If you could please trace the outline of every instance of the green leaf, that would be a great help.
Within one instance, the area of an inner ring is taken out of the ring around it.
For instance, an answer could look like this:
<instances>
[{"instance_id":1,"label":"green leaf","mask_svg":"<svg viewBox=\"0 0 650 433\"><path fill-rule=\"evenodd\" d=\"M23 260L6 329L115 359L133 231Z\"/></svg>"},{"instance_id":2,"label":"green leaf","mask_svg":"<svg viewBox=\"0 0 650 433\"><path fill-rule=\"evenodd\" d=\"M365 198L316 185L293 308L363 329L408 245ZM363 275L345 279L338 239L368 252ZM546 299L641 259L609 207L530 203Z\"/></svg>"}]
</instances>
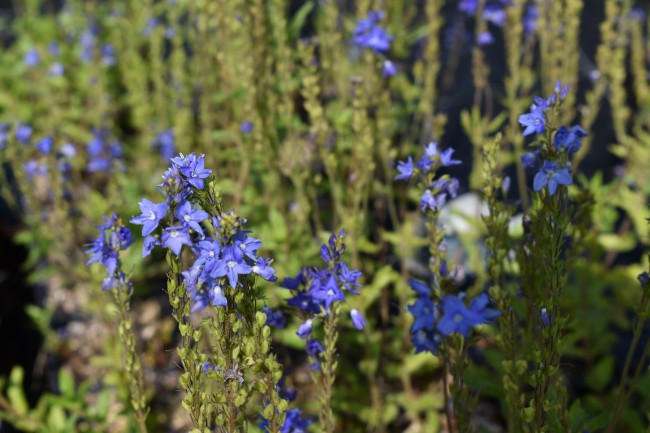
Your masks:
<instances>
[{"instance_id":1,"label":"green leaf","mask_svg":"<svg viewBox=\"0 0 650 433\"><path fill-rule=\"evenodd\" d=\"M67 371L63 369L59 371L59 387L62 395L69 398L73 398L75 395L75 384L73 379L71 375Z\"/></svg>"},{"instance_id":2,"label":"green leaf","mask_svg":"<svg viewBox=\"0 0 650 433\"><path fill-rule=\"evenodd\" d=\"M289 24L288 33L290 39L293 40L297 38L300 32L306 21L307 17L312 10L314 6L313 1L308 1L297 11L291 20Z\"/></svg>"},{"instance_id":3,"label":"green leaf","mask_svg":"<svg viewBox=\"0 0 650 433\"><path fill-rule=\"evenodd\" d=\"M21 366L15 366L10 373L9 382L9 386L7 390L7 396L11 404L18 414L21 415L27 414L29 410L29 406L22 387L24 376L24 372Z\"/></svg>"}]
</instances>

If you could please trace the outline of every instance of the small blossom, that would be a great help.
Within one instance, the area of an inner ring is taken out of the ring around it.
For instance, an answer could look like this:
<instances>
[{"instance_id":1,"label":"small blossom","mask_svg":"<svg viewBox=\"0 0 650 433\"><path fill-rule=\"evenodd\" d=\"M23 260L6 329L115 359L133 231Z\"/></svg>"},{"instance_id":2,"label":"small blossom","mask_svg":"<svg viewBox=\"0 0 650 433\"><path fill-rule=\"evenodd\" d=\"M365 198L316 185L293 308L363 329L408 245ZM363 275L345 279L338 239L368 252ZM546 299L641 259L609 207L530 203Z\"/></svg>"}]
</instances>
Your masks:
<instances>
[{"instance_id":1,"label":"small blossom","mask_svg":"<svg viewBox=\"0 0 650 433\"><path fill-rule=\"evenodd\" d=\"M350 313L352 321L354 326L357 330L361 330L365 328L366 324L365 320L359 311L355 309L352 309Z\"/></svg>"},{"instance_id":2,"label":"small blossom","mask_svg":"<svg viewBox=\"0 0 650 433\"><path fill-rule=\"evenodd\" d=\"M143 241L142 258L147 257L151 252L155 246L159 246L161 245L160 241L156 238L152 236L149 235L144 238Z\"/></svg>"},{"instance_id":3,"label":"small blossom","mask_svg":"<svg viewBox=\"0 0 650 433\"><path fill-rule=\"evenodd\" d=\"M168 205L165 203L160 203L156 204L147 199L143 199L139 204L142 214L131 219L130 222L134 224L143 225L142 232L142 236L148 236L156 229L161 219L164 218L168 210Z\"/></svg>"},{"instance_id":4,"label":"small blossom","mask_svg":"<svg viewBox=\"0 0 650 433\"><path fill-rule=\"evenodd\" d=\"M534 106L530 113L524 114L520 116L518 120L521 125L526 127L523 133L524 137L530 135L534 133L540 134L544 132L544 129L546 124L544 116L543 108L540 106Z\"/></svg>"},{"instance_id":5,"label":"small blossom","mask_svg":"<svg viewBox=\"0 0 650 433\"><path fill-rule=\"evenodd\" d=\"M21 124L16 128L15 133L15 139L19 142L23 144L27 144L31 137L33 132L33 130L29 125Z\"/></svg>"},{"instance_id":6,"label":"small blossom","mask_svg":"<svg viewBox=\"0 0 650 433\"><path fill-rule=\"evenodd\" d=\"M297 332L297 335L302 339L304 339L311 334L313 325L313 323L312 319L309 319L302 324L301 324Z\"/></svg>"},{"instance_id":7,"label":"small blossom","mask_svg":"<svg viewBox=\"0 0 650 433\"><path fill-rule=\"evenodd\" d=\"M398 161L397 170L401 173L395 177L395 180L409 180L413 175L414 169L413 160L410 155L406 162Z\"/></svg>"},{"instance_id":8,"label":"small blossom","mask_svg":"<svg viewBox=\"0 0 650 433\"><path fill-rule=\"evenodd\" d=\"M234 246L225 246L222 251L222 258L215 264L214 268L210 274L212 278L227 276L231 287L235 288L238 284L238 275L243 274L249 274L252 272L252 268L244 262L243 254L240 249Z\"/></svg>"},{"instance_id":9,"label":"small blossom","mask_svg":"<svg viewBox=\"0 0 650 433\"><path fill-rule=\"evenodd\" d=\"M568 166L560 169L557 163L549 161L545 161L539 172L535 176L533 184L533 188L536 193L546 186L548 186L548 192L552 195L554 195L558 185L569 185L573 183L569 171Z\"/></svg>"},{"instance_id":10,"label":"small blossom","mask_svg":"<svg viewBox=\"0 0 650 433\"><path fill-rule=\"evenodd\" d=\"M249 121L243 121L240 126L240 132L243 134L248 134L252 132L253 130L253 124Z\"/></svg>"},{"instance_id":11,"label":"small blossom","mask_svg":"<svg viewBox=\"0 0 650 433\"><path fill-rule=\"evenodd\" d=\"M481 46L485 46L493 44L495 40L491 32L490 32L486 30L477 35L476 40L477 44Z\"/></svg>"},{"instance_id":12,"label":"small blossom","mask_svg":"<svg viewBox=\"0 0 650 433\"><path fill-rule=\"evenodd\" d=\"M639 274L637 278L642 286L644 286L650 284L650 274L649 276L648 272L644 272L640 274Z\"/></svg>"},{"instance_id":13,"label":"small blossom","mask_svg":"<svg viewBox=\"0 0 650 433\"><path fill-rule=\"evenodd\" d=\"M384 60L382 67L382 76L383 78L387 78L395 76L397 72L397 69L395 65L392 61L388 60Z\"/></svg>"},{"instance_id":14,"label":"small blossom","mask_svg":"<svg viewBox=\"0 0 650 433\"><path fill-rule=\"evenodd\" d=\"M36 145L36 149L43 154L50 154L52 150L53 146L53 140L51 136L46 136L46 137L39 141Z\"/></svg>"},{"instance_id":15,"label":"small blossom","mask_svg":"<svg viewBox=\"0 0 650 433\"><path fill-rule=\"evenodd\" d=\"M203 231L199 223L205 220L209 217L208 213L202 210L198 209L193 209L189 201L185 201L177 208L176 213L178 219L183 226L187 226L193 229L201 235L203 235Z\"/></svg>"},{"instance_id":16,"label":"small blossom","mask_svg":"<svg viewBox=\"0 0 650 433\"><path fill-rule=\"evenodd\" d=\"M578 125L573 125L570 129L565 126L561 126L555 133L554 139L554 143L556 150L564 149L569 156L576 152L581 148L581 138L587 136L586 131Z\"/></svg>"},{"instance_id":17,"label":"small blossom","mask_svg":"<svg viewBox=\"0 0 650 433\"><path fill-rule=\"evenodd\" d=\"M174 254L179 255L181 251L182 245L192 246L189 234L188 229L184 227L173 226L167 228L163 231L161 236L162 246L166 248L170 248Z\"/></svg>"},{"instance_id":18,"label":"small blossom","mask_svg":"<svg viewBox=\"0 0 650 433\"><path fill-rule=\"evenodd\" d=\"M444 151L440 153L440 161L442 165L442 166L446 167L456 165L458 165L462 163L462 161L452 159L452 155L455 149L449 148Z\"/></svg>"},{"instance_id":19,"label":"small blossom","mask_svg":"<svg viewBox=\"0 0 650 433\"><path fill-rule=\"evenodd\" d=\"M25 54L24 58L24 62L29 68L33 68L37 66L40 62L40 56L38 51L36 48L32 48Z\"/></svg>"}]
</instances>

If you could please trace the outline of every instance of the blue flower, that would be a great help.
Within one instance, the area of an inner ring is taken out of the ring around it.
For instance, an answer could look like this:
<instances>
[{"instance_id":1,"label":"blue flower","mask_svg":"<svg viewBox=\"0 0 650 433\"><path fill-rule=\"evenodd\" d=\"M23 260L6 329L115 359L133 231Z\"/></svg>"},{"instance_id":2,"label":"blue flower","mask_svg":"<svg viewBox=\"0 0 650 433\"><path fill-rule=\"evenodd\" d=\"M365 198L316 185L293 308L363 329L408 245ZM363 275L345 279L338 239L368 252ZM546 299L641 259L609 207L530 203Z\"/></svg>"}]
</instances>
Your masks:
<instances>
[{"instance_id":1,"label":"blue flower","mask_svg":"<svg viewBox=\"0 0 650 433\"><path fill-rule=\"evenodd\" d=\"M272 310L269 306L264 306L262 309L266 316L266 325L280 329L284 329L286 325L286 319L284 315L281 310Z\"/></svg>"},{"instance_id":2,"label":"blue flower","mask_svg":"<svg viewBox=\"0 0 650 433\"><path fill-rule=\"evenodd\" d=\"M543 165L539 172L534 176L533 188L536 193L546 186L548 186L548 190L551 195L553 195L557 188L558 184L563 185L569 185L573 183L569 171L568 166L560 169L557 163L545 160Z\"/></svg>"},{"instance_id":3,"label":"blue flower","mask_svg":"<svg viewBox=\"0 0 650 433\"><path fill-rule=\"evenodd\" d=\"M204 168L204 155L197 156L193 153L183 160L183 165L177 164L179 171L188 182L189 184L198 189L204 189L204 183L203 179L207 178L211 174L212 170Z\"/></svg>"},{"instance_id":4,"label":"blue flower","mask_svg":"<svg viewBox=\"0 0 650 433\"><path fill-rule=\"evenodd\" d=\"M148 256L151 252L155 246L159 246L161 245L160 241L156 238L152 236L147 236L143 239L143 243L142 254L143 258Z\"/></svg>"},{"instance_id":5,"label":"blue flower","mask_svg":"<svg viewBox=\"0 0 650 433\"><path fill-rule=\"evenodd\" d=\"M300 409L291 409L286 411L285 420L280 433L306 433L308 428L311 423L311 420L302 419ZM269 432L269 420L263 420L257 425L265 432Z\"/></svg>"},{"instance_id":6,"label":"blue flower","mask_svg":"<svg viewBox=\"0 0 650 433\"><path fill-rule=\"evenodd\" d=\"M297 333L297 334L301 339L305 339L306 338L311 334L313 327L313 319L309 319L299 326Z\"/></svg>"},{"instance_id":7,"label":"blue flower","mask_svg":"<svg viewBox=\"0 0 650 433\"><path fill-rule=\"evenodd\" d=\"M216 284L211 290L210 296L212 304L215 306L227 306L227 299L223 293L222 288L219 284Z\"/></svg>"},{"instance_id":8,"label":"blue flower","mask_svg":"<svg viewBox=\"0 0 650 433\"><path fill-rule=\"evenodd\" d=\"M499 315L498 311L486 308L489 300L486 294L482 294L472 300L469 309L465 304L460 296L452 295L448 295L443 299L442 304L443 314L438 323L437 329L442 334L446 336L450 335L455 332L460 334L467 338L469 335L469 329L478 325L486 323L490 320Z\"/></svg>"},{"instance_id":9,"label":"blue flower","mask_svg":"<svg viewBox=\"0 0 650 433\"><path fill-rule=\"evenodd\" d=\"M413 175L414 169L413 160L411 156L409 156L407 162L398 161L397 170L401 173L394 178L396 180L409 180Z\"/></svg>"},{"instance_id":10,"label":"blue flower","mask_svg":"<svg viewBox=\"0 0 650 433\"><path fill-rule=\"evenodd\" d=\"M187 227L177 226L173 226L165 229L162 233L161 239L163 248L169 248L178 256L181 251L182 245L192 246L192 244Z\"/></svg>"},{"instance_id":11,"label":"blue flower","mask_svg":"<svg viewBox=\"0 0 650 433\"><path fill-rule=\"evenodd\" d=\"M277 280L277 277L275 275L275 270L268 264L272 261L269 259L257 258L255 263L252 268L252 272L260 276L266 280L272 282Z\"/></svg>"},{"instance_id":12,"label":"blue flower","mask_svg":"<svg viewBox=\"0 0 650 433\"><path fill-rule=\"evenodd\" d=\"M45 176L48 171L46 165L42 164L35 160L30 160L24 164L23 167L26 176L28 180L32 180L34 176Z\"/></svg>"},{"instance_id":13,"label":"blue flower","mask_svg":"<svg viewBox=\"0 0 650 433\"><path fill-rule=\"evenodd\" d=\"M420 297L429 297L431 293L431 290L429 286L422 282L418 280L413 279L409 279L409 281L408 282L412 290L416 292Z\"/></svg>"},{"instance_id":14,"label":"blue flower","mask_svg":"<svg viewBox=\"0 0 650 433\"><path fill-rule=\"evenodd\" d=\"M37 142L36 147L37 150L43 154L50 154L52 150L53 146L53 140L51 136L46 136L46 137Z\"/></svg>"},{"instance_id":15,"label":"blue flower","mask_svg":"<svg viewBox=\"0 0 650 433\"><path fill-rule=\"evenodd\" d=\"M641 285L644 286L648 284L650 284L650 274L649 276L648 272L643 272L637 276L637 278Z\"/></svg>"},{"instance_id":16,"label":"blue flower","mask_svg":"<svg viewBox=\"0 0 650 433\"><path fill-rule=\"evenodd\" d=\"M253 124L249 121L243 121L240 126L240 132L243 134L248 134L252 132L253 130Z\"/></svg>"},{"instance_id":17,"label":"blue flower","mask_svg":"<svg viewBox=\"0 0 650 433\"><path fill-rule=\"evenodd\" d=\"M581 147L581 138L587 136L586 131L578 125L573 125L570 129L565 126L561 126L555 133L554 139L554 143L556 150L564 149L568 156L578 151Z\"/></svg>"},{"instance_id":18,"label":"blue flower","mask_svg":"<svg viewBox=\"0 0 650 433\"><path fill-rule=\"evenodd\" d=\"M422 329L412 334L411 341L415 348L415 354L426 351L436 356L438 355L438 347L442 344L443 340L442 335L435 330L431 331Z\"/></svg>"},{"instance_id":19,"label":"blue flower","mask_svg":"<svg viewBox=\"0 0 650 433\"><path fill-rule=\"evenodd\" d=\"M538 105L533 105L531 108L531 112L526 114L520 115L518 120L521 125L526 127L523 133L524 137L530 135L534 133L543 134L546 123L544 116L543 106Z\"/></svg>"},{"instance_id":20,"label":"blue flower","mask_svg":"<svg viewBox=\"0 0 650 433\"><path fill-rule=\"evenodd\" d=\"M457 165L462 163L462 161L452 159L452 155L455 149L449 148L440 153L440 161L442 165L442 166L449 167L447 166Z\"/></svg>"},{"instance_id":21,"label":"blue flower","mask_svg":"<svg viewBox=\"0 0 650 433\"><path fill-rule=\"evenodd\" d=\"M147 199L143 199L139 204L142 214L131 219L130 222L139 225L143 225L142 232L142 236L148 236L156 229L161 219L164 218L168 210L168 205L165 203L160 203L156 204Z\"/></svg>"},{"instance_id":22,"label":"blue flower","mask_svg":"<svg viewBox=\"0 0 650 433\"><path fill-rule=\"evenodd\" d=\"M199 256L194 263L194 266L204 265L203 272L209 275L219 260L219 256L221 252L221 244L217 241L211 238L206 238L195 245L196 248L195 253Z\"/></svg>"},{"instance_id":23,"label":"blue flower","mask_svg":"<svg viewBox=\"0 0 650 433\"><path fill-rule=\"evenodd\" d=\"M233 241L234 245L238 247L242 252L245 256L252 260L256 260L256 254L258 250L262 245L262 242L258 239L251 237L246 236L251 231L241 231L233 237Z\"/></svg>"},{"instance_id":24,"label":"blue flower","mask_svg":"<svg viewBox=\"0 0 650 433\"><path fill-rule=\"evenodd\" d=\"M203 231L199 223L203 221L209 217L208 213L202 210L198 209L193 209L191 204L189 201L185 201L176 209L176 214L179 220L183 226L187 226L193 229L201 235L203 235Z\"/></svg>"},{"instance_id":25,"label":"blue flower","mask_svg":"<svg viewBox=\"0 0 650 433\"><path fill-rule=\"evenodd\" d=\"M390 50L390 44L394 37L388 34L386 30L380 27L376 22L383 18L383 12L375 12L373 11L369 13L367 20L358 20L357 25L354 31L354 36L352 40L352 43L361 47L369 48L376 52L382 52Z\"/></svg>"},{"instance_id":26,"label":"blue flower","mask_svg":"<svg viewBox=\"0 0 650 433\"><path fill-rule=\"evenodd\" d=\"M537 24L537 20L539 16L539 11L538 7L534 4L530 4L526 9L523 20L524 28L525 33L530 36L536 32Z\"/></svg>"},{"instance_id":27,"label":"blue flower","mask_svg":"<svg viewBox=\"0 0 650 433\"><path fill-rule=\"evenodd\" d=\"M505 23L506 19L506 13L502 6L494 4L486 5L483 11L482 17L484 21L491 23L501 28Z\"/></svg>"},{"instance_id":28,"label":"blue flower","mask_svg":"<svg viewBox=\"0 0 650 433\"><path fill-rule=\"evenodd\" d=\"M174 133L172 129L168 129L160 133L156 138L151 144L152 149L157 149L161 156L166 160L170 159L176 154Z\"/></svg>"},{"instance_id":29,"label":"blue flower","mask_svg":"<svg viewBox=\"0 0 650 433\"><path fill-rule=\"evenodd\" d=\"M413 305L407 307L409 311L415 319L410 331L411 333L415 333L423 329L430 331L434 330L436 319L435 310L435 306L429 297L428 298L428 293L424 296L420 296Z\"/></svg>"},{"instance_id":30,"label":"blue flower","mask_svg":"<svg viewBox=\"0 0 650 433\"><path fill-rule=\"evenodd\" d=\"M53 42L48 45L48 52L53 56L58 57L60 54L60 50L59 45L55 42Z\"/></svg>"},{"instance_id":31,"label":"blue flower","mask_svg":"<svg viewBox=\"0 0 650 433\"><path fill-rule=\"evenodd\" d=\"M109 67L113 66L117 63L116 56L116 50L114 46L109 44L103 46L101 51L102 61L104 65Z\"/></svg>"},{"instance_id":32,"label":"blue flower","mask_svg":"<svg viewBox=\"0 0 650 433\"><path fill-rule=\"evenodd\" d=\"M330 275L325 284L320 286L312 292L312 296L316 299L319 299L324 301L327 311L329 311L332 303L336 301L341 301L346 299L342 291L338 288L335 277L332 275Z\"/></svg>"},{"instance_id":33,"label":"blue flower","mask_svg":"<svg viewBox=\"0 0 650 433\"><path fill-rule=\"evenodd\" d=\"M40 62L40 56L38 51L36 48L32 48L25 54L24 59L24 63L30 68L37 67Z\"/></svg>"},{"instance_id":34,"label":"blue flower","mask_svg":"<svg viewBox=\"0 0 650 433\"><path fill-rule=\"evenodd\" d=\"M422 211L426 211L428 209L435 212L443 207L446 201L446 197L447 197L445 193L440 193L435 196L432 194L431 190L427 189L421 197L421 205L420 207Z\"/></svg>"},{"instance_id":35,"label":"blue flower","mask_svg":"<svg viewBox=\"0 0 650 433\"><path fill-rule=\"evenodd\" d=\"M320 357L320 353L324 352L324 348L318 340L314 339L309 339L306 344L306 348L308 355L315 361L310 365L313 370L317 371L321 371Z\"/></svg>"},{"instance_id":36,"label":"blue flower","mask_svg":"<svg viewBox=\"0 0 650 433\"><path fill-rule=\"evenodd\" d=\"M15 133L15 139L19 142L23 144L27 144L32 135L33 131L33 130L29 125L21 124L16 128Z\"/></svg>"},{"instance_id":37,"label":"blue flower","mask_svg":"<svg viewBox=\"0 0 650 433\"><path fill-rule=\"evenodd\" d=\"M365 328L366 324L365 320L361 314L357 309L351 309L350 316L351 314L351 319L353 323L353 325L357 330L361 330Z\"/></svg>"},{"instance_id":38,"label":"blue flower","mask_svg":"<svg viewBox=\"0 0 650 433\"><path fill-rule=\"evenodd\" d=\"M238 275L243 274L249 274L252 272L252 268L244 262L243 254L241 250L234 246L225 246L222 251L222 257L215 265L210 274L211 277L220 277L227 276L230 286L234 288L237 287L238 281Z\"/></svg>"},{"instance_id":39,"label":"blue flower","mask_svg":"<svg viewBox=\"0 0 650 433\"><path fill-rule=\"evenodd\" d=\"M395 65L392 61L388 60L384 60L382 67L382 76L383 78L387 78L395 76L397 72L397 69Z\"/></svg>"},{"instance_id":40,"label":"blue flower","mask_svg":"<svg viewBox=\"0 0 650 433\"><path fill-rule=\"evenodd\" d=\"M476 40L477 44L480 46L485 46L493 44L495 40L491 32L490 32L486 30L477 35Z\"/></svg>"},{"instance_id":41,"label":"blue flower","mask_svg":"<svg viewBox=\"0 0 650 433\"><path fill-rule=\"evenodd\" d=\"M523 167L526 168L533 169L537 166L538 160L538 153L536 152L528 152L520 157L521 162Z\"/></svg>"}]
</instances>

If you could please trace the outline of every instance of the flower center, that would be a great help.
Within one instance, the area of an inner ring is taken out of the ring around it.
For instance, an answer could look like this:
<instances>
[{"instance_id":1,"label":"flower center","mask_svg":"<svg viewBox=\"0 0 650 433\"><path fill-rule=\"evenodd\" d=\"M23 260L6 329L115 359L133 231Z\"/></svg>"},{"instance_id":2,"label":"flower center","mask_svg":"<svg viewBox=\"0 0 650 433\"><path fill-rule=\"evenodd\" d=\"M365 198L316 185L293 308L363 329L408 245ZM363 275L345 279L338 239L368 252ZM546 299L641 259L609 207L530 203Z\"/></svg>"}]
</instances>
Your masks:
<instances>
[{"instance_id":1,"label":"flower center","mask_svg":"<svg viewBox=\"0 0 650 433\"><path fill-rule=\"evenodd\" d=\"M151 209L149 215L148 219L153 221L154 220L156 219L156 216L153 210L152 212Z\"/></svg>"},{"instance_id":2,"label":"flower center","mask_svg":"<svg viewBox=\"0 0 650 433\"><path fill-rule=\"evenodd\" d=\"M255 266L253 266L252 270L254 271L252 272L259 273L260 269L256 264Z\"/></svg>"},{"instance_id":3,"label":"flower center","mask_svg":"<svg viewBox=\"0 0 650 433\"><path fill-rule=\"evenodd\" d=\"M233 261L231 260L227 262L227 266L230 268L233 268L234 267L236 263Z\"/></svg>"},{"instance_id":4,"label":"flower center","mask_svg":"<svg viewBox=\"0 0 650 433\"><path fill-rule=\"evenodd\" d=\"M209 257L212 257L210 258L214 257L215 254L214 251L210 251L209 253Z\"/></svg>"},{"instance_id":5,"label":"flower center","mask_svg":"<svg viewBox=\"0 0 650 433\"><path fill-rule=\"evenodd\" d=\"M196 178L198 175L197 176L196 172L192 171L191 173L191 177L194 178Z\"/></svg>"},{"instance_id":6,"label":"flower center","mask_svg":"<svg viewBox=\"0 0 650 433\"><path fill-rule=\"evenodd\" d=\"M333 297L334 293L332 289L329 289L327 293L327 295L331 297L332 295Z\"/></svg>"},{"instance_id":7,"label":"flower center","mask_svg":"<svg viewBox=\"0 0 650 433\"><path fill-rule=\"evenodd\" d=\"M173 230L172 232L171 230L170 237L175 238L179 236L179 232L177 230Z\"/></svg>"},{"instance_id":8,"label":"flower center","mask_svg":"<svg viewBox=\"0 0 650 433\"><path fill-rule=\"evenodd\" d=\"M461 314L460 313L456 313L453 317L454 322L457 323L461 323L463 320L463 318Z\"/></svg>"},{"instance_id":9,"label":"flower center","mask_svg":"<svg viewBox=\"0 0 650 433\"><path fill-rule=\"evenodd\" d=\"M184 217L183 217L186 222L189 222L191 218L190 217L189 215L184 215Z\"/></svg>"}]
</instances>

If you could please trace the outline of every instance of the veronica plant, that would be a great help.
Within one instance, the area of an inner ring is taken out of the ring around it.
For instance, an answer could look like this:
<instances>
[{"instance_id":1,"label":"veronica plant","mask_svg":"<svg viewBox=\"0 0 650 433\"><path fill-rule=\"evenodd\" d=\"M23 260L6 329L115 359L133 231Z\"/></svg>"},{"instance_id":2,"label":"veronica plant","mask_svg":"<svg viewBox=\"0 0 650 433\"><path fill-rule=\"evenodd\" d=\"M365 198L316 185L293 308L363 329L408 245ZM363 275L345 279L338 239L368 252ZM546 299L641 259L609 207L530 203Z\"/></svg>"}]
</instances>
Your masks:
<instances>
[{"instance_id":1,"label":"veronica plant","mask_svg":"<svg viewBox=\"0 0 650 433\"><path fill-rule=\"evenodd\" d=\"M242 431L246 418L246 405L256 390L263 395L266 404L262 414L269 432L279 433L283 425L288 402L280 396L277 385L282 375L281 366L270 352L271 337L266 315L257 309L256 303L262 294L255 284L256 276L273 282L276 278L270 260L256 256L262 242L249 236L250 231L244 229L245 220L234 213L223 211L220 197L216 190L216 181L211 170L204 167L204 156L192 153L171 158L172 165L163 176L163 183L158 186L165 201L156 204L144 198L140 203L141 214L130 221L142 226L143 256L148 256L155 247L167 249L166 257L169 268L167 291L181 335L181 342L178 352L183 369L180 379L181 388L185 391L183 406L189 414L196 432L206 431L216 425L231 433ZM195 326L190 319L205 311L210 309L211 317L203 320L200 326ZM191 254L196 258L188 267L182 256Z\"/></svg>"},{"instance_id":2,"label":"veronica plant","mask_svg":"<svg viewBox=\"0 0 650 433\"><path fill-rule=\"evenodd\" d=\"M557 125L561 105L567 96L568 88L557 82L553 95L547 99L536 98L528 113L520 116L519 121L524 127L523 135L535 135L534 150L521 157L522 165L534 171L533 188L535 205L525 223L526 243L520 251L520 263L529 263L522 267L523 289L527 302L529 317L536 317L527 329L532 335L534 372L528 376L528 383L534 389L532 397L522 410L524 420L532 431L539 432L549 431L550 426L568 429L567 401L566 390L559 367L564 330L569 317L559 309L573 250L565 243L575 206L570 198L566 187L572 184L570 157L581 148L581 138L587 134L580 126L568 127Z\"/></svg>"},{"instance_id":3,"label":"veronica plant","mask_svg":"<svg viewBox=\"0 0 650 433\"><path fill-rule=\"evenodd\" d=\"M470 330L479 325L487 323L499 315L498 311L488 308L489 298L484 292L467 303L465 293L454 293L454 276L449 272L445 256L444 231L437 223L439 213L449 197L456 197L459 181L446 174L439 176L438 169L462 163L452 158L453 151L452 147L440 152L434 141L425 147L425 152L415 165L411 156L406 162L399 161L397 168L400 173L395 179L402 180L414 180L422 193L420 208L427 218L426 223L429 235L430 268L433 274L433 282L431 286L416 280L410 280L410 286L418 295L416 302L408 307L415 320L411 328L412 340L416 353L425 351L441 358L444 364L443 380L445 397L445 411L450 431L456 423L460 432L471 432L469 416L473 409L469 394L464 384L464 374L469 362L467 352L470 340ZM454 380L451 389L454 403L453 408L448 400L447 389L447 375L451 370ZM455 416L456 422L452 421Z\"/></svg>"},{"instance_id":4,"label":"veronica plant","mask_svg":"<svg viewBox=\"0 0 650 433\"><path fill-rule=\"evenodd\" d=\"M296 334L302 339L307 339L306 348L311 364L311 375L315 385L322 390L319 396L320 408L319 417L322 430L331 433L336 428L331 408L333 387L336 375L336 345L338 338L338 322L346 296L346 292L358 295L359 279L363 274L357 270L350 270L342 258L347 246L343 243L344 231L342 230L337 234L332 234L327 243L321 246L320 255L324 263L323 268L302 268L294 278L285 278L283 286L291 291L293 296L286 302L299 310L306 319L300 326ZM355 329L362 330L366 325L365 320L359 311L353 308L349 312ZM322 344L317 338L309 338L312 334L315 322L322 319L325 334Z\"/></svg>"},{"instance_id":5,"label":"veronica plant","mask_svg":"<svg viewBox=\"0 0 650 433\"><path fill-rule=\"evenodd\" d=\"M102 290L111 291L119 312L119 320L118 331L123 351L123 355L126 361L125 370L129 380L130 402L134 412L134 417L142 433L147 433L147 428L145 422L149 411L143 386L142 371L141 363L136 351L135 337L131 320L129 316L129 299L133 290L132 284L129 277L123 270L119 252L127 249L133 244L134 240L129 229L124 226L121 219L116 213L109 218L105 218L104 224L99 226L100 234L85 253L92 254L86 264L98 263L106 268L107 273L103 280Z\"/></svg>"}]
</instances>

